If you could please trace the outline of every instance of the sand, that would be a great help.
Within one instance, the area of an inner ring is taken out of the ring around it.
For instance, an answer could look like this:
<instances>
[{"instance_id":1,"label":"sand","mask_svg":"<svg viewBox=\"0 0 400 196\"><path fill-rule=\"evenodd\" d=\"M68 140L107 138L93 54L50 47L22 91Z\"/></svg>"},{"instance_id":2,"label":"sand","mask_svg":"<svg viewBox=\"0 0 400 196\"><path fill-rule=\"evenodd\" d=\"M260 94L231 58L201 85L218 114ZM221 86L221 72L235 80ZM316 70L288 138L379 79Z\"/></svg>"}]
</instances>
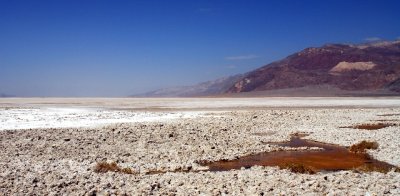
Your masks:
<instances>
[{"instance_id":1,"label":"sand","mask_svg":"<svg viewBox=\"0 0 400 196\"><path fill-rule=\"evenodd\" d=\"M273 195L277 194L288 195L308 194L315 195L400 195L400 173L392 172L385 174L376 172L364 173L353 171L321 172L314 175L293 173L273 167L265 167L255 166L249 169L220 172L205 172L205 168L196 163L203 160L211 161L225 159L230 160L242 156L260 152L288 149L274 145L268 145L264 142L288 141L292 133L302 132L310 134L305 138L317 141L348 146L363 140L372 140L379 143L379 148L367 152L377 159L400 167L399 126L392 126L377 130L364 131L356 129L341 127L364 123L374 123L383 120L393 123L400 123L400 100L396 98L291 98L283 98L231 99L148 99L88 99L0 99L1 144L0 149L0 193L6 195L46 194L85 195L97 194L158 195L172 194L181 195ZM105 173L94 173L95 164L101 161L115 162L122 167L129 167L138 174L127 174L111 172ZM145 174L153 170L167 172L153 175ZM178 169L190 170L190 172L172 172Z\"/></svg>"}]
</instances>

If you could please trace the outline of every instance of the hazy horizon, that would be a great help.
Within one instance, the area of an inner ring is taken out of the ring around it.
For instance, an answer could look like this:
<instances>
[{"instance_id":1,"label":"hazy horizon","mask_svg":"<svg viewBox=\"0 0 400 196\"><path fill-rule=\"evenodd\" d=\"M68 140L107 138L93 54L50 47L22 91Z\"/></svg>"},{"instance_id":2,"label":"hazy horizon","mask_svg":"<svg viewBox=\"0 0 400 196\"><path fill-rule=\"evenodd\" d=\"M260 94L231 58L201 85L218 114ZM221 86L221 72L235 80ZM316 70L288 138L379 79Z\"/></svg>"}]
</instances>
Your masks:
<instances>
[{"instance_id":1,"label":"hazy horizon","mask_svg":"<svg viewBox=\"0 0 400 196\"><path fill-rule=\"evenodd\" d=\"M395 40L400 38L399 10L400 1L318 1L314 0L300 1L213 1L0 1L0 93L24 97L48 96L59 97L123 97L161 88L193 84L249 71L289 55L304 48L331 43L358 43L383 40Z\"/></svg>"}]
</instances>

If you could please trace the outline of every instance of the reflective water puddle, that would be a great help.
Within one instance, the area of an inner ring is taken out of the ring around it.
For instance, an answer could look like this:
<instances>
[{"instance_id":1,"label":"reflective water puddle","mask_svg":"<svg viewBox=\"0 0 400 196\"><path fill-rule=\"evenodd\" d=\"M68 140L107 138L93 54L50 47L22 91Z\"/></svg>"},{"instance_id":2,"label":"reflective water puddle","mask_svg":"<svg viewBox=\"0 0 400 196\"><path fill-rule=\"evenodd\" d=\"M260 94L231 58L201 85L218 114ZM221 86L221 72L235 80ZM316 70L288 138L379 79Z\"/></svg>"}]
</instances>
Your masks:
<instances>
[{"instance_id":1,"label":"reflective water puddle","mask_svg":"<svg viewBox=\"0 0 400 196\"><path fill-rule=\"evenodd\" d=\"M321 150L287 151L278 151L261 153L242 157L234 160L226 160L211 162L200 162L201 165L209 167L209 171L225 171L235 169L248 168L256 165L261 166L278 166L282 168L294 169L290 166L298 167L299 166L310 169L314 172L307 172L312 173L320 171L332 171L358 169L365 171L374 171L387 172L396 167L387 163L376 160L365 153L355 153L351 152L345 147L306 140L301 138L301 136L293 136L289 142L275 143L269 143L281 146L294 147L318 147L323 149Z\"/></svg>"}]
</instances>

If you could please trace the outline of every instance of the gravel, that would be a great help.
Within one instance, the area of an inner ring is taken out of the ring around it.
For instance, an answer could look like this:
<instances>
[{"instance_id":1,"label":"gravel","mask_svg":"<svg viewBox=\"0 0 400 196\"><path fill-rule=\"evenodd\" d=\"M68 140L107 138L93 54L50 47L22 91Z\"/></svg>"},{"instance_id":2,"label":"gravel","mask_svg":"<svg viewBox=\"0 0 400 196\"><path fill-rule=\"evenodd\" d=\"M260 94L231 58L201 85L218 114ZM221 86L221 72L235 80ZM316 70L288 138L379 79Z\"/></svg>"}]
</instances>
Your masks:
<instances>
[{"instance_id":1,"label":"gravel","mask_svg":"<svg viewBox=\"0 0 400 196\"><path fill-rule=\"evenodd\" d=\"M160 195L196 195L200 194L211 195L269 195L273 194L290 195L306 194L311 195L379 195L387 194L400 195L400 173L390 172L386 174L374 172L368 173L359 173L354 171L320 172L314 175L292 173L275 167L265 167L255 166L250 169L246 169L222 172L207 172L196 162L204 160L234 159L242 156L260 152L280 150L285 148L262 143L269 142L288 141L291 134L301 132L310 134L306 139L348 146L363 140L372 140L379 143L379 149L367 151L376 159L400 166L399 126L394 126L376 130L361 130L341 127L364 123L372 123L376 120L390 119L394 123L400 123L400 116L377 116L383 114L393 114L400 113L400 108L342 109L336 108L324 109L318 108L288 109L266 109L211 113L193 118L179 118L173 121L124 123L109 125L104 127L68 128L50 128L0 131L0 195L25 195L29 194L50 195L91 195L95 194ZM94 173L93 168L100 161L116 162L119 166L133 168L137 175L110 172L106 173ZM151 175L145 173L154 170L167 172ZM190 172L170 172L178 169L192 170Z\"/></svg>"}]
</instances>

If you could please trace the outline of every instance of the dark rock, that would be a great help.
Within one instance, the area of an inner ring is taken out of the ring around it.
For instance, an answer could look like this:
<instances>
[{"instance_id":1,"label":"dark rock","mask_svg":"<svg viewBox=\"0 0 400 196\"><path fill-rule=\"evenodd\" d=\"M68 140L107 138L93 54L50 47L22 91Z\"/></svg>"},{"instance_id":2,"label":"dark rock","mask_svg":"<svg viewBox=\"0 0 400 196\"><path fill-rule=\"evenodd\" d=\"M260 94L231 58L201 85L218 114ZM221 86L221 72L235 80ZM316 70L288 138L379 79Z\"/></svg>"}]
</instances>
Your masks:
<instances>
[{"instance_id":1,"label":"dark rock","mask_svg":"<svg viewBox=\"0 0 400 196\"><path fill-rule=\"evenodd\" d=\"M126 156L131 156L131 154L130 153L126 153L122 155L124 156L128 157Z\"/></svg>"}]
</instances>

